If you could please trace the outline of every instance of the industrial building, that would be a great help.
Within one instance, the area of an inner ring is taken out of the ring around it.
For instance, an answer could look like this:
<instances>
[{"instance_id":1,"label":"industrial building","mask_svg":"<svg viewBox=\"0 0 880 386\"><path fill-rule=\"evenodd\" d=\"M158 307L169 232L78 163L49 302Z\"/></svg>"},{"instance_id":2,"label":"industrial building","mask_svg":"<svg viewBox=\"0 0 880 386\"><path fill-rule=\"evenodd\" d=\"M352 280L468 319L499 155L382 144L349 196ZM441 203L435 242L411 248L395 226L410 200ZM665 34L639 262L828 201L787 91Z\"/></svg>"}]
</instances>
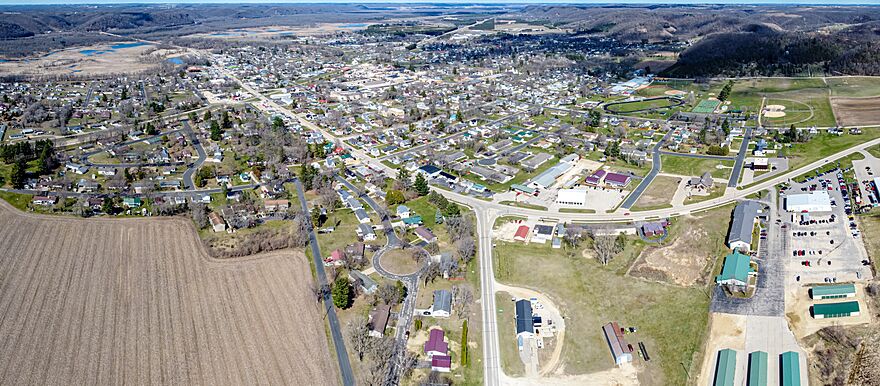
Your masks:
<instances>
[{"instance_id":1,"label":"industrial building","mask_svg":"<svg viewBox=\"0 0 880 386\"><path fill-rule=\"evenodd\" d=\"M763 351L755 351L749 354L747 381L747 386L767 386L768 382L768 353Z\"/></svg>"},{"instance_id":2,"label":"industrial building","mask_svg":"<svg viewBox=\"0 0 880 386\"><path fill-rule=\"evenodd\" d=\"M855 297L855 285L851 283L847 284L829 285L816 285L810 288L810 297L815 300L834 299Z\"/></svg>"},{"instance_id":3,"label":"industrial building","mask_svg":"<svg viewBox=\"0 0 880 386\"><path fill-rule=\"evenodd\" d=\"M516 331L518 347L521 352L523 349L524 339L532 337L534 334L534 326L531 302L527 299L520 299L515 303L516 317Z\"/></svg>"},{"instance_id":4,"label":"industrial building","mask_svg":"<svg viewBox=\"0 0 880 386\"><path fill-rule=\"evenodd\" d=\"M557 197L556 204L560 205L579 206L584 206L586 203L587 195L587 191L584 189L559 189Z\"/></svg>"},{"instance_id":5,"label":"industrial building","mask_svg":"<svg viewBox=\"0 0 880 386\"><path fill-rule=\"evenodd\" d=\"M815 319L835 318L839 317L860 316L860 308L857 301L850 301L848 302L818 304L812 305L812 314Z\"/></svg>"},{"instance_id":6,"label":"industrial building","mask_svg":"<svg viewBox=\"0 0 880 386\"><path fill-rule=\"evenodd\" d=\"M718 351L714 381L713 386L733 386L735 381L736 363L736 351L729 349L723 349Z\"/></svg>"},{"instance_id":7,"label":"industrial building","mask_svg":"<svg viewBox=\"0 0 880 386\"><path fill-rule=\"evenodd\" d=\"M799 354L795 352L789 351L781 354L780 357L780 372L781 386L801 386Z\"/></svg>"},{"instance_id":8,"label":"industrial building","mask_svg":"<svg viewBox=\"0 0 880 386\"><path fill-rule=\"evenodd\" d=\"M827 212L831 212L832 210L830 197L827 191L816 191L804 194L794 194L786 196L785 201L785 210L796 213L806 213Z\"/></svg>"}]
</instances>

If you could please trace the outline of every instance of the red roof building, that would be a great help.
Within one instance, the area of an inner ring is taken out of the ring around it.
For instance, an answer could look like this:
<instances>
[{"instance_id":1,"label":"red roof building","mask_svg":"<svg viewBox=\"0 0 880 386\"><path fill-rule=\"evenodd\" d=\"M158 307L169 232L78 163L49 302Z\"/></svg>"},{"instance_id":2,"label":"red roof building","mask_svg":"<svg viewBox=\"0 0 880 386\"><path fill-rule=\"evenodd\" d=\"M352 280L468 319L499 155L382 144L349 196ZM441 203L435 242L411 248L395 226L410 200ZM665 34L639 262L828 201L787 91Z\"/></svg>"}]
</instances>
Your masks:
<instances>
[{"instance_id":1,"label":"red roof building","mask_svg":"<svg viewBox=\"0 0 880 386\"><path fill-rule=\"evenodd\" d=\"M424 347L424 352L431 358L439 356L446 356L448 349L448 343L445 342L444 339L445 334L443 330L439 329L432 329L429 333L429 338Z\"/></svg>"},{"instance_id":2,"label":"red roof building","mask_svg":"<svg viewBox=\"0 0 880 386\"><path fill-rule=\"evenodd\" d=\"M431 365L432 371L445 372L450 372L452 359L450 356L442 355L438 355L431 358Z\"/></svg>"},{"instance_id":3,"label":"red roof building","mask_svg":"<svg viewBox=\"0 0 880 386\"><path fill-rule=\"evenodd\" d=\"M525 241L529 233L529 227L524 225L521 225L517 230L514 236L514 240L521 241Z\"/></svg>"}]
</instances>

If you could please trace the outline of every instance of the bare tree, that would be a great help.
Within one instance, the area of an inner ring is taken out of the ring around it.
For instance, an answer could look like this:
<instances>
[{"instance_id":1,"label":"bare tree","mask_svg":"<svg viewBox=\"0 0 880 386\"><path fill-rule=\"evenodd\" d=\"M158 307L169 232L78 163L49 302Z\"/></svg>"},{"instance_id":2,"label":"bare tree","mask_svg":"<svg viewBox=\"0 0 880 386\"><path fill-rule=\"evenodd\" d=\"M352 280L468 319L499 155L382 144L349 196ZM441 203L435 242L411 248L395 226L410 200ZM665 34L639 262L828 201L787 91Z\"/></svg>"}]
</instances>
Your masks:
<instances>
[{"instance_id":1,"label":"bare tree","mask_svg":"<svg viewBox=\"0 0 880 386\"><path fill-rule=\"evenodd\" d=\"M424 279L425 286L429 281L432 282L442 273L440 269L439 264L429 264L427 268L422 272L422 276Z\"/></svg>"},{"instance_id":2,"label":"bare tree","mask_svg":"<svg viewBox=\"0 0 880 386\"><path fill-rule=\"evenodd\" d=\"M372 338L370 336L366 318L362 316L357 316L348 322L346 326L346 334L350 347L358 357L359 361L363 361L364 356L367 352L371 343Z\"/></svg>"},{"instance_id":3,"label":"bare tree","mask_svg":"<svg viewBox=\"0 0 880 386\"><path fill-rule=\"evenodd\" d=\"M386 304L390 305L394 305L398 304L402 301L400 292L398 290L393 284L387 283L378 288L376 293L376 297L381 300Z\"/></svg>"},{"instance_id":4,"label":"bare tree","mask_svg":"<svg viewBox=\"0 0 880 386\"><path fill-rule=\"evenodd\" d=\"M455 299L454 305L459 316L464 317L470 313L470 308L473 303L474 299L472 291L467 287L462 285L458 285L453 287L452 291L453 295L453 299Z\"/></svg>"},{"instance_id":5,"label":"bare tree","mask_svg":"<svg viewBox=\"0 0 880 386\"><path fill-rule=\"evenodd\" d=\"M191 215L196 226L200 229L205 228L208 224L208 218L207 209L206 205L200 203L192 204L191 211Z\"/></svg>"},{"instance_id":6,"label":"bare tree","mask_svg":"<svg viewBox=\"0 0 880 386\"><path fill-rule=\"evenodd\" d=\"M303 247L307 245L309 241L308 218L303 212L300 211L295 213L291 223L291 237L290 244L294 247Z\"/></svg>"},{"instance_id":7,"label":"bare tree","mask_svg":"<svg viewBox=\"0 0 880 386\"><path fill-rule=\"evenodd\" d=\"M459 239L455 242L456 252L459 259L466 265L474 256L476 246L473 237L468 235Z\"/></svg>"},{"instance_id":8,"label":"bare tree","mask_svg":"<svg viewBox=\"0 0 880 386\"><path fill-rule=\"evenodd\" d=\"M620 252L619 245L616 241L616 237L612 235L593 235L593 247L599 260L603 265L607 265L610 260L618 253Z\"/></svg>"}]
</instances>

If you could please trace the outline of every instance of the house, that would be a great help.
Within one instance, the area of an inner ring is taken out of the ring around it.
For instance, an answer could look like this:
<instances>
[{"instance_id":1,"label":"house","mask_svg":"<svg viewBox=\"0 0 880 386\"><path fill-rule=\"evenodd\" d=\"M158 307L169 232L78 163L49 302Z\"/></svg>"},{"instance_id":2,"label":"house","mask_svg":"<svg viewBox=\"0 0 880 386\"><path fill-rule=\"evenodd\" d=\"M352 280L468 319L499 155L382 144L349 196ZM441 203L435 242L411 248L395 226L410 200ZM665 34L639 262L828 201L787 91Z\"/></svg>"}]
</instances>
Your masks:
<instances>
[{"instance_id":1,"label":"house","mask_svg":"<svg viewBox=\"0 0 880 386\"><path fill-rule=\"evenodd\" d=\"M371 222L371 220L364 209L363 208L359 208L354 210L354 213L360 224L366 224Z\"/></svg>"},{"instance_id":2,"label":"house","mask_svg":"<svg viewBox=\"0 0 880 386\"><path fill-rule=\"evenodd\" d=\"M733 217L727 239L727 246L733 250L750 251L754 226L759 214L763 210L763 205L754 201L746 201L737 205L733 212Z\"/></svg>"},{"instance_id":3,"label":"house","mask_svg":"<svg viewBox=\"0 0 880 386\"><path fill-rule=\"evenodd\" d=\"M654 222L649 222L642 224L642 230L643 234L647 237L659 236L665 234L665 227L663 222L653 221Z\"/></svg>"},{"instance_id":4,"label":"house","mask_svg":"<svg viewBox=\"0 0 880 386\"><path fill-rule=\"evenodd\" d=\"M221 232L226 230L226 225L223 219L215 212L211 212L209 215L209 220L211 225L214 232Z\"/></svg>"},{"instance_id":5,"label":"house","mask_svg":"<svg viewBox=\"0 0 880 386\"><path fill-rule=\"evenodd\" d=\"M125 207L132 208L136 208L141 206L142 204L140 197L124 197L123 200L123 206Z\"/></svg>"},{"instance_id":6,"label":"house","mask_svg":"<svg viewBox=\"0 0 880 386\"><path fill-rule=\"evenodd\" d=\"M369 331L369 335L378 338L383 336L389 320L391 308L389 305L383 304L376 307L369 315L369 321L367 325Z\"/></svg>"},{"instance_id":7,"label":"house","mask_svg":"<svg viewBox=\"0 0 880 386\"><path fill-rule=\"evenodd\" d=\"M715 280L716 284L728 286L731 290L735 290L744 293L749 281L749 276L757 273L751 268L750 257L740 253L736 249L733 252L725 257L722 270L720 274L716 276Z\"/></svg>"},{"instance_id":8,"label":"house","mask_svg":"<svg viewBox=\"0 0 880 386\"><path fill-rule=\"evenodd\" d=\"M694 177L688 180L687 185L688 187L703 190L707 190L712 188L714 181L710 173L706 172L700 177Z\"/></svg>"},{"instance_id":9,"label":"house","mask_svg":"<svg viewBox=\"0 0 880 386\"><path fill-rule=\"evenodd\" d=\"M443 330L438 328L430 330L428 339L424 346L424 352L428 357L429 359L436 355L445 356L448 352L448 343L444 339L445 334Z\"/></svg>"},{"instance_id":10,"label":"house","mask_svg":"<svg viewBox=\"0 0 880 386\"><path fill-rule=\"evenodd\" d=\"M409 208L407 206L403 205L399 205L396 210L396 212L398 217L403 219L408 218L411 216L411 212Z\"/></svg>"},{"instance_id":11,"label":"house","mask_svg":"<svg viewBox=\"0 0 880 386\"><path fill-rule=\"evenodd\" d=\"M59 199L55 196L34 196L31 202L35 205L46 206L50 206L55 204L58 200Z\"/></svg>"},{"instance_id":12,"label":"house","mask_svg":"<svg viewBox=\"0 0 880 386\"><path fill-rule=\"evenodd\" d=\"M435 356L431 358L431 367L432 371L441 372L451 372L451 366L452 360L451 356L445 355Z\"/></svg>"},{"instance_id":13,"label":"house","mask_svg":"<svg viewBox=\"0 0 880 386\"><path fill-rule=\"evenodd\" d=\"M529 227L524 225L520 225L514 235L513 239L516 241L521 241L525 242L528 237L529 233Z\"/></svg>"},{"instance_id":14,"label":"house","mask_svg":"<svg viewBox=\"0 0 880 386\"><path fill-rule=\"evenodd\" d=\"M98 170L98 174L105 176L115 176L116 174L116 169L112 167L99 167Z\"/></svg>"},{"instance_id":15,"label":"house","mask_svg":"<svg viewBox=\"0 0 880 386\"><path fill-rule=\"evenodd\" d=\"M284 211L288 210L289 206L289 200L264 200L264 207L266 211L271 212L280 211Z\"/></svg>"},{"instance_id":16,"label":"house","mask_svg":"<svg viewBox=\"0 0 880 386\"><path fill-rule=\"evenodd\" d=\"M441 318L448 318L451 314L452 295L450 291L446 290L435 290L433 294L434 299L433 300L431 316Z\"/></svg>"},{"instance_id":17,"label":"house","mask_svg":"<svg viewBox=\"0 0 880 386\"><path fill-rule=\"evenodd\" d=\"M431 179L436 177L441 173L441 169L433 165L425 165L418 168L418 173L423 174L427 179Z\"/></svg>"},{"instance_id":18,"label":"house","mask_svg":"<svg viewBox=\"0 0 880 386\"><path fill-rule=\"evenodd\" d=\"M412 217L407 217L402 219L403 224L408 228L415 227L422 225L423 221L421 216L410 216Z\"/></svg>"},{"instance_id":19,"label":"house","mask_svg":"<svg viewBox=\"0 0 880 386\"><path fill-rule=\"evenodd\" d=\"M430 230L423 226L419 226L414 231L417 237L423 241L427 243L432 243L436 241L436 237Z\"/></svg>"},{"instance_id":20,"label":"house","mask_svg":"<svg viewBox=\"0 0 880 386\"><path fill-rule=\"evenodd\" d=\"M359 224L356 231L357 235L361 240L366 241L371 241L376 240L377 236L371 226L364 224Z\"/></svg>"},{"instance_id":21,"label":"house","mask_svg":"<svg viewBox=\"0 0 880 386\"><path fill-rule=\"evenodd\" d=\"M551 239L553 234L554 229L552 225L547 225L537 224L533 229L533 234L532 241L543 243Z\"/></svg>"},{"instance_id":22,"label":"house","mask_svg":"<svg viewBox=\"0 0 880 386\"><path fill-rule=\"evenodd\" d=\"M610 322L602 327L603 333L616 365L620 366L625 363L632 362L632 350L630 345L626 342L622 331L617 322Z\"/></svg>"},{"instance_id":23,"label":"house","mask_svg":"<svg viewBox=\"0 0 880 386\"><path fill-rule=\"evenodd\" d=\"M330 266L340 266L344 264L344 254L340 249L336 249L332 251L330 256L324 259L324 265L329 267Z\"/></svg>"},{"instance_id":24,"label":"house","mask_svg":"<svg viewBox=\"0 0 880 386\"><path fill-rule=\"evenodd\" d=\"M346 246L345 251L346 256L353 260L362 260L365 255L365 244L361 242L356 242Z\"/></svg>"},{"instance_id":25,"label":"house","mask_svg":"<svg viewBox=\"0 0 880 386\"><path fill-rule=\"evenodd\" d=\"M375 292L378 288L378 284L371 278L367 275L360 271L356 270L351 270L349 273L349 277L352 282L358 284L363 292L367 294L371 294Z\"/></svg>"}]
</instances>

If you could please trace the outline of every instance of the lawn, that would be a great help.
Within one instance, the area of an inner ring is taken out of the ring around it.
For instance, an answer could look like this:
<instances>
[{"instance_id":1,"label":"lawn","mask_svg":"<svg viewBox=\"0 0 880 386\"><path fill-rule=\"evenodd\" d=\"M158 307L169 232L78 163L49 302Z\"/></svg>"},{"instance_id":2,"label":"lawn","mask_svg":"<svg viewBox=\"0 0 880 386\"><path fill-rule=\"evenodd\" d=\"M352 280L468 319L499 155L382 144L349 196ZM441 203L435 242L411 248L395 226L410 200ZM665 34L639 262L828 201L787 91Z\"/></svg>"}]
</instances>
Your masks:
<instances>
[{"instance_id":1,"label":"lawn","mask_svg":"<svg viewBox=\"0 0 880 386\"><path fill-rule=\"evenodd\" d=\"M782 105L786 107L786 116L778 118L771 118L761 117L762 124L783 127L787 127L793 124L799 127L817 126L822 127L832 127L837 125L826 89L816 89L812 88L788 92L767 94L766 105Z\"/></svg>"},{"instance_id":2,"label":"lawn","mask_svg":"<svg viewBox=\"0 0 880 386\"><path fill-rule=\"evenodd\" d=\"M417 262L412 257L414 249L392 249L381 256L381 263L382 267L393 273L401 275L407 275L416 272L419 266Z\"/></svg>"},{"instance_id":3,"label":"lawn","mask_svg":"<svg viewBox=\"0 0 880 386\"><path fill-rule=\"evenodd\" d=\"M335 249L343 249L350 244L358 241L356 231L360 223L350 209L339 209L329 214L327 219L320 227L335 227L334 232L325 234L318 233L316 236L322 253L326 258ZM377 239L368 243L378 245L384 245L385 241L384 233L376 231ZM307 247L305 251L311 251Z\"/></svg>"},{"instance_id":4,"label":"lawn","mask_svg":"<svg viewBox=\"0 0 880 386\"><path fill-rule=\"evenodd\" d=\"M661 172L685 176L700 176L706 172L710 172L713 177L718 178L729 178L734 161L730 160L706 159L662 154L661 157ZM725 168L720 169L715 166L720 165L725 166Z\"/></svg>"},{"instance_id":5,"label":"lawn","mask_svg":"<svg viewBox=\"0 0 880 386\"><path fill-rule=\"evenodd\" d=\"M664 98L660 99L655 99L627 102L614 103L607 105L606 109L610 112L617 114L625 114L650 109L658 109L675 107L679 103L669 98Z\"/></svg>"},{"instance_id":6,"label":"lawn","mask_svg":"<svg viewBox=\"0 0 880 386\"><path fill-rule=\"evenodd\" d=\"M880 267L880 239L880 211L876 210L872 210L872 211L857 217L863 237L868 256L874 265L874 270L877 271Z\"/></svg>"},{"instance_id":7,"label":"lawn","mask_svg":"<svg viewBox=\"0 0 880 386\"><path fill-rule=\"evenodd\" d=\"M880 78L876 77L846 77L842 78L828 78L827 82L831 89L832 96L837 97L865 97L880 96Z\"/></svg>"},{"instance_id":8,"label":"lawn","mask_svg":"<svg viewBox=\"0 0 880 386\"><path fill-rule=\"evenodd\" d=\"M872 129L864 129L862 135L856 135L846 134L839 136L823 133L815 135L809 142L793 144L791 148L783 148L782 153L789 158L789 170L794 170L825 157L838 153L861 143L880 137L880 130Z\"/></svg>"},{"instance_id":9,"label":"lawn","mask_svg":"<svg viewBox=\"0 0 880 386\"><path fill-rule=\"evenodd\" d=\"M564 372L568 374L583 374L610 369L614 367L601 331L601 326L610 321L618 321L621 325L638 327L639 333L628 338L634 344L643 340L653 358L649 364L638 364L646 367L640 377L643 382L649 380L654 384L686 384L686 371L694 372L693 363L701 347L706 330L709 302L703 288L682 288L629 277L622 275L644 245L639 241L629 241L626 250L604 267L595 260L582 257L579 250L552 249L547 245L498 242L495 252L497 279L502 282L536 289L548 295L559 305L566 320L567 328L563 351ZM509 354L509 349L502 349L502 355ZM498 304L508 304L500 298Z\"/></svg>"},{"instance_id":10,"label":"lawn","mask_svg":"<svg viewBox=\"0 0 880 386\"><path fill-rule=\"evenodd\" d=\"M547 210L548 208L543 206L530 204L522 202L512 201L501 201L500 204L510 206L528 209L539 210Z\"/></svg>"},{"instance_id":11,"label":"lawn","mask_svg":"<svg viewBox=\"0 0 880 386\"><path fill-rule=\"evenodd\" d=\"M499 335L501 362L504 373L509 376L519 377L524 376L525 372L524 364L520 358L516 339L515 322L515 309L514 304L511 300L511 295L505 292L496 292L496 307L497 329Z\"/></svg>"},{"instance_id":12,"label":"lawn","mask_svg":"<svg viewBox=\"0 0 880 386\"><path fill-rule=\"evenodd\" d=\"M33 196L29 195L10 192L4 191L0 191L0 199L7 201L11 205L16 208L22 211L26 211L28 206L31 202Z\"/></svg>"},{"instance_id":13,"label":"lawn","mask_svg":"<svg viewBox=\"0 0 880 386\"><path fill-rule=\"evenodd\" d=\"M649 186L636 202L632 209L634 211L640 211L667 208L672 206L671 202L674 195L677 190L679 184L680 178L667 176L656 176Z\"/></svg>"}]
</instances>

